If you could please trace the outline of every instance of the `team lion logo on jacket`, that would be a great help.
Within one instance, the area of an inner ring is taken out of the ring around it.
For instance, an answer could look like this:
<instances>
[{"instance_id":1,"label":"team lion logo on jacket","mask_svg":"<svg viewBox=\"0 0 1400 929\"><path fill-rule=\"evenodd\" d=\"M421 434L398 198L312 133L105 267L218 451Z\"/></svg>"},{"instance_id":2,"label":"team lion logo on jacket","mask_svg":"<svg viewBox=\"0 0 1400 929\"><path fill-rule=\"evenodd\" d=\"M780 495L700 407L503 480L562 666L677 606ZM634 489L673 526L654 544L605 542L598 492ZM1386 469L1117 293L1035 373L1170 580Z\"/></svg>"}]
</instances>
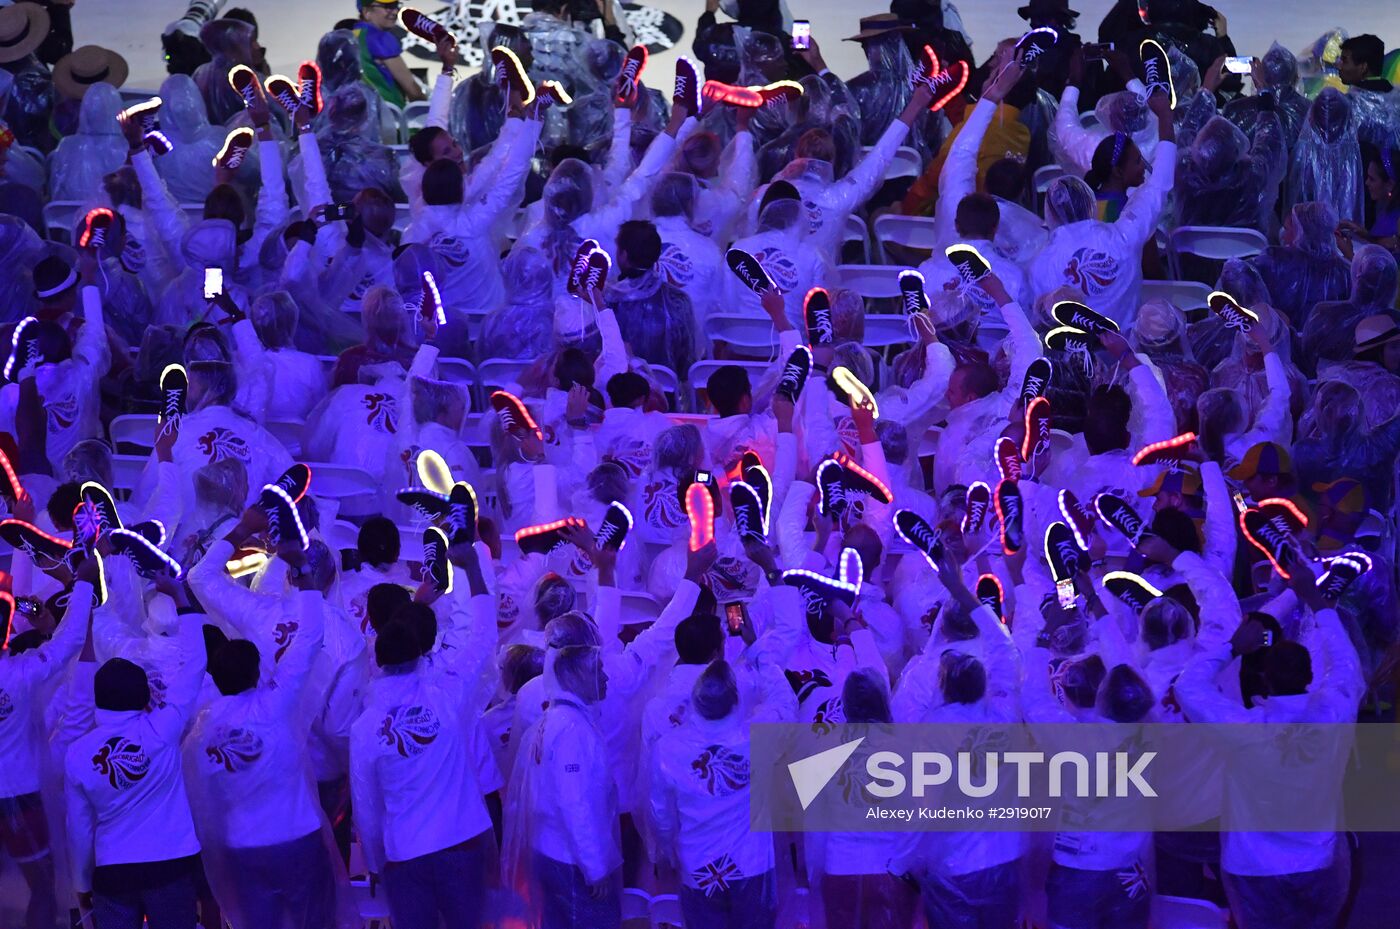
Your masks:
<instances>
[{"instance_id":1,"label":"team lion logo on jacket","mask_svg":"<svg viewBox=\"0 0 1400 929\"><path fill-rule=\"evenodd\" d=\"M1109 254L1086 247L1075 250L1065 268L1064 275L1066 282L1075 286L1087 296L1092 297L1102 293L1115 283L1119 276L1120 268L1119 262Z\"/></svg>"},{"instance_id":2,"label":"team lion logo on jacket","mask_svg":"<svg viewBox=\"0 0 1400 929\"><path fill-rule=\"evenodd\" d=\"M786 293L797 289L800 282L800 276L796 263L781 249L772 246L758 250L754 255L777 287Z\"/></svg>"},{"instance_id":3,"label":"team lion logo on jacket","mask_svg":"<svg viewBox=\"0 0 1400 929\"><path fill-rule=\"evenodd\" d=\"M784 673L798 700L802 702L818 688L828 688L832 686L832 682L826 671L819 669L808 669L799 671L787 670Z\"/></svg>"},{"instance_id":4,"label":"team lion logo on jacket","mask_svg":"<svg viewBox=\"0 0 1400 929\"><path fill-rule=\"evenodd\" d=\"M58 432L72 427L77 421L79 417L78 402L76 396L71 394L57 401L45 400L48 428L50 432Z\"/></svg>"},{"instance_id":5,"label":"team lion logo on jacket","mask_svg":"<svg viewBox=\"0 0 1400 929\"><path fill-rule=\"evenodd\" d=\"M366 423L382 433L395 434L397 430L397 411L395 398L387 393L367 393L362 397L362 402L368 411Z\"/></svg>"},{"instance_id":6,"label":"team lion logo on jacket","mask_svg":"<svg viewBox=\"0 0 1400 929\"><path fill-rule=\"evenodd\" d=\"M393 748L402 757L408 758L422 754L436 738L442 724L430 708L415 705L396 707L386 715L378 732L385 745Z\"/></svg>"},{"instance_id":7,"label":"team lion logo on jacket","mask_svg":"<svg viewBox=\"0 0 1400 929\"><path fill-rule=\"evenodd\" d=\"M246 462L251 461L251 453L246 440L225 427L217 426L202 434L197 441L200 452L207 458L210 464L226 460L235 460Z\"/></svg>"},{"instance_id":8,"label":"team lion logo on jacket","mask_svg":"<svg viewBox=\"0 0 1400 929\"><path fill-rule=\"evenodd\" d=\"M91 758L94 771L106 777L112 787L120 790L129 789L146 776L150 767L150 760L140 745L120 736L114 736L106 741Z\"/></svg>"},{"instance_id":9,"label":"team lion logo on jacket","mask_svg":"<svg viewBox=\"0 0 1400 929\"><path fill-rule=\"evenodd\" d=\"M747 788L750 782L750 762L747 755L719 745L712 745L705 748L690 766L692 773L711 796L727 796Z\"/></svg>"},{"instance_id":10,"label":"team lion logo on jacket","mask_svg":"<svg viewBox=\"0 0 1400 929\"><path fill-rule=\"evenodd\" d=\"M230 773L236 773L250 767L260 759L264 748L262 740L255 732L241 728L221 729L216 735L215 741L209 743L205 748L206 755L211 765L218 766Z\"/></svg>"},{"instance_id":11,"label":"team lion logo on jacket","mask_svg":"<svg viewBox=\"0 0 1400 929\"><path fill-rule=\"evenodd\" d=\"M674 479L667 476L659 476L643 486L643 510L647 523L655 528L672 529L688 524L688 519L678 498L676 483Z\"/></svg>"},{"instance_id":12,"label":"team lion logo on jacket","mask_svg":"<svg viewBox=\"0 0 1400 929\"><path fill-rule=\"evenodd\" d=\"M684 289L695 279L695 270L693 261L680 246L668 243L664 245L661 255L658 261L658 265L667 281L673 286Z\"/></svg>"},{"instance_id":13,"label":"team lion logo on jacket","mask_svg":"<svg viewBox=\"0 0 1400 929\"><path fill-rule=\"evenodd\" d=\"M439 232L432 236L429 243L431 250L440 257L448 264L454 267L461 267L466 263L470 255L470 248L466 240L451 234Z\"/></svg>"},{"instance_id":14,"label":"team lion logo on jacket","mask_svg":"<svg viewBox=\"0 0 1400 929\"><path fill-rule=\"evenodd\" d=\"M299 628L299 622L294 621L278 622L274 628L273 640L276 647L274 661L280 661L292 642Z\"/></svg>"}]
</instances>

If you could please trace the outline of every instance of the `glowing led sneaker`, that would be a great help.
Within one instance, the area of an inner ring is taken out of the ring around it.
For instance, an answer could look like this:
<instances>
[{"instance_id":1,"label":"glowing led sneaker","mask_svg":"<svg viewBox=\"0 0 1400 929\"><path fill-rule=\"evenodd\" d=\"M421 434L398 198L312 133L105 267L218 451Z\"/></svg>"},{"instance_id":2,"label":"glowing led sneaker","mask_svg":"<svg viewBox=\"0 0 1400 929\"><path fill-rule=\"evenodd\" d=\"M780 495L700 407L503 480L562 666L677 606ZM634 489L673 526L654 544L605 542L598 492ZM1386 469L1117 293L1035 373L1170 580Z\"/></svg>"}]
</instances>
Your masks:
<instances>
[{"instance_id":1,"label":"glowing led sneaker","mask_svg":"<svg viewBox=\"0 0 1400 929\"><path fill-rule=\"evenodd\" d=\"M726 253L726 262L731 271L747 286L755 293L761 295L776 288L773 281L756 257L745 251L731 247Z\"/></svg>"},{"instance_id":2,"label":"glowing led sneaker","mask_svg":"<svg viewBox=\"0 0 1400 929\"><path fill-rule=\"evenodd\" d=\"M230 85L242 98L245 108L252 109L265 99L262 87L256 73L249 66L239 64L228 72L228 80Z\"/></svg>"},{"instance_id":3,"label":"glowing led sneaker","mask_svg":"<svg viewBox=\"0 0 1400 929\"><path fill-rule=\"evenodd\" d=\"M907 316L916 313L925 313L929 310L931 305L925 289L926 282L924 276L918 271L914 269L906 269L901 272L898 279L901 296L902 309Z\"/></svg>"},{"instance_id":4,"label":"glowing led sneaker","mask_svg":"<svg viewBox=\"0 0 1400 929\"><path fill-rule=\"evenodd\" d=\"M974 246L966 244L956 244L945 249L945 255L958 273L964 286L973 286L991 273L991 265Z\"/></svg>"},{"instance_id":5,"label":"glowing led sneaker","mask_svg":"<svg viewBox=\"0 0 1400 929\"><path fill-rule=\"evenodd\" d=\"M429 526L424 532L422 540L423 546L422 554L423 576L425 580L429 581L434 590L441 594L451 593L453 585L453 566L448 557L448 540L444 531L435 526Z\"/></svg>"},{"instance_id":6,"label":"glowing led sneaker","mask_svg":"<svg viewBox=\"0 0 1400 929\"><path fill-rule=\"evenodd\" d=\"M319 114L322 108L321 83L321 73L318 65L314 61L306 60L299 66L297 79L300 101L302 106L310 110L313 116Z\"/></svg>"},{"instance_id":7,"label":"glowing led sneaker","mask_svg":"<svg viewBox=\"0 0 1400 929\"><path fill-rule=\"evenodd\" d=\"M403 7L400 12L400 22L406 30L434 46L444 38L451 38L450 34L445 27L435 20L423 13L411 7Z\"/></svg>"},{"instance_id":8,"label":"glowing led sneaker","mask_svg":"<svg viewBox=\"0 0 1400 929\"><path fill-rule=\"evenodd\" d=\"M267 94L271 96L288 115L294 117L302 105L300 90L290 77L278 74L268 78L265 86Z\"/></svg>"},{"instance_id":9,"label":"glowing led sneaker","mask_svg":"<svg viewBox=\"0 0 1400 929\"><path fill-rule=\"evenodd\" d=\"M810 374L813 363L813 357L810 349L804 345L798 345L790 355L783 367L776 390L780 394L795 404L803 389Z\"/></svg>"},{"instance_id":10,"label":"glowing led sneaker","mask_svg":"<svg viewBox=\"0 0 1400 929\"><path fill-rule=\"evenodd\" d=\"M224 143L213 162L214 166L230 171L235 171L240 168L253 145L255 140L255 134L252 129L245 127L233 129L226 137Z\"/></svg>"},{"instance_id":11,"label":"glowing led sneaker","mask_svg":"<svg viewBox=\"0 0 1400 929\"><path fill-rule=\"evenodd\" d=\"M804 316L809 342L814 345L829 345L834 343L834 324L829 293L824 288L814 287L808 291L804 299Z\"/></svg>"},{"instance_id":12,"label":"glowing led sneaker","mask_svg":"<svg viewBox=\"0 0 1400 929\"><path fill-rule=\"evenodd\" d=\"M633 526L633 518L628 508L621 503L615 501L610 503L604 514L601 524L595 536L595 544L600 548L608 548L615 551L621 551Z\"/></svg>"},{"instance_id":13,"label":"glowing led sneaker","mask_svg":"<svg viewBox=\"0 0 1400 929\"><path fill-rule=\"evenodd\" d=\"M937 572L944 555L944 547L941 532L929 523L920 515L910 510L900 509L895 512L893 519L895 530L904 541L922 553L930 565Z\"/></svg>"},{"instance_id":14,"label":"glowing led sneaker","mask_svg":"<svg viewBox=\"0 0 1400 929\"><path fill-rule=\"evenodd\" d=\"M1177 98L1172 77L1169 58L1165 49L1155 39L1147 38L1140 43L1139 51L1143 66L1144 76L1143 81L1148 97L1159 92L1168 94L1170 108L1177 107Z\"/></svg>"},{"instance_id":15,"label":"glowing led sneaker","mask_svg":"<svg viewBox=\"0 0 1400 929\"><path fill-rule=\"evenodd\" d=\"M701 109L701 89L703 82L693 63L684 56L680 56L676 64L676 75L673 90L673 104L683 106L692 114L698 114Z\"/></svg>"}]
</instances>

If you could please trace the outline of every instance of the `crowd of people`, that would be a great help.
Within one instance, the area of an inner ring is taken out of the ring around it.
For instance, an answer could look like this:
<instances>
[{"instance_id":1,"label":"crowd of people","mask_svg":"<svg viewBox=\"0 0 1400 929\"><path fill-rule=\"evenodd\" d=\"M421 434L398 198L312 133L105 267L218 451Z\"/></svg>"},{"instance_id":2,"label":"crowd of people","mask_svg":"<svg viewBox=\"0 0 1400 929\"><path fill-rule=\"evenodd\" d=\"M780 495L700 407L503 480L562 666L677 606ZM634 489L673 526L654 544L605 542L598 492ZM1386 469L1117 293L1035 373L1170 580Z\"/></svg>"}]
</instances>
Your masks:
<instances>
[{"instance_id":1,"label":"crowd of people","mask_svg":"<svg viewBox=\"0 0 1400 929\"><path fill-rule=\"evenodd\" d=\"M1091 832L769 833L750 828L751 723L1354 723L1396 700L1395 465L1400 448L1399 101L1382 39L1334 32L1300 57L1276 44L1238 56L1224 14L1192 0L1121 0L1087 43L1064 0L1029 0L1026 33L976 51L951 2L901 0L860 22L867 72L839 77L782 3L710 0L672 89L652 87L645 47L625 48L613 4L538 0L520 24L490 28L481 72L462 75L456 39L419 11L363 0L292 76L270 74L252 15L200 0L164 36L171 73L154 99L124 99L125 60L61 36L64 2L0 6L0 236L5 384L0 391L0 535L9 565L0 588L0 843L29 897L1 902L30 928L356 927L376 899L394 927L619 927L640 901L672 898L687 929L999 927L1144 929L1156 894L1216 900L1241 929L1340 926L1357 892L1344 833ZM1200 772L1200 823L1256 798L1218 758ZM853 240L850 218L923 217L916 235ZM441 64L426 82L401 58L404 28L434 44ZM1220 228L1243 258L1189 249L1191 227ZM427 116L396 151L398 108L418 99ZM866 339L892 317L907 337Z\"/></svg>"}]
</instances>

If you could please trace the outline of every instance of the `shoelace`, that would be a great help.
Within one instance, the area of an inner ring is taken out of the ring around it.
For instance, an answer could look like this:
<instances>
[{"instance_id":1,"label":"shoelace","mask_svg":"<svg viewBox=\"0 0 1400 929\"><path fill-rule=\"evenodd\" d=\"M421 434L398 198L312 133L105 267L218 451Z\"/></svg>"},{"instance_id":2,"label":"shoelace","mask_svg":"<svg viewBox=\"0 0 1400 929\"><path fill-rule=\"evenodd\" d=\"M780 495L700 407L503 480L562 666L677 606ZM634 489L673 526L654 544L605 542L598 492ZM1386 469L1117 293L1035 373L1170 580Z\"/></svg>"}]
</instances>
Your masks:
<instances>
[{"instance_id":1,"label":"shoelace","mask_svg":"<svg viewBox=\"0 0 1400 929\"><path fill-rule=\"evenodd\" d=\"M302 104L299 96L288 86L278 91L274 96L278 101L289 113L293 113L300 108Z\"/></svg>"}]
</instances>

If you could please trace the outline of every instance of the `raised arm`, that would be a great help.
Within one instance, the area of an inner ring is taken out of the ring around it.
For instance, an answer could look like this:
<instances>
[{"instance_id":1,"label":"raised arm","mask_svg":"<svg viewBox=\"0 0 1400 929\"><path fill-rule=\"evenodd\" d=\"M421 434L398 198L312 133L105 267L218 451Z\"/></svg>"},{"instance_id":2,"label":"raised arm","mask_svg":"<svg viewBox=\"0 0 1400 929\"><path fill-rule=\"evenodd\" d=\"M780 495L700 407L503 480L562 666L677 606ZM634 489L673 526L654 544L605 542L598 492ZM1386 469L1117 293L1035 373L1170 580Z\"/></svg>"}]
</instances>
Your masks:
<instances>
[{"instance_id":1,"label":"raised arm","mask_svg":"<svg viewBox=\"0 0 1400 929\"><path fill-rule=\"evenodd\" d=\"M1013 59L999 71L984 89L983 95L969 114L948 150L939 179L937 205L934 213L936 242L940 245L956 241L957 235L953 222L957 207L964 197L976 191L978 157L984 138L998 107L1006 95L1022 76L1023 67L1019 59Z\"/></svg>"},{"instance_id":2,"label":"raised arm","mask_svg":"<svg viewBox=\"0 0 1400 929\"><path fill-rule=\"evenodd\" d=\"M1165 210L1167 198L1172 191L1175 175L1177 156L1171 110L1166 94L1153 94L1147 103L1157 117L1159 140L1152 157L1152 171L1144 182L1129 194L1119 218L1114 222L1114 229L1138 250L1153 236Z\"/></svg>"}]
</instances>

